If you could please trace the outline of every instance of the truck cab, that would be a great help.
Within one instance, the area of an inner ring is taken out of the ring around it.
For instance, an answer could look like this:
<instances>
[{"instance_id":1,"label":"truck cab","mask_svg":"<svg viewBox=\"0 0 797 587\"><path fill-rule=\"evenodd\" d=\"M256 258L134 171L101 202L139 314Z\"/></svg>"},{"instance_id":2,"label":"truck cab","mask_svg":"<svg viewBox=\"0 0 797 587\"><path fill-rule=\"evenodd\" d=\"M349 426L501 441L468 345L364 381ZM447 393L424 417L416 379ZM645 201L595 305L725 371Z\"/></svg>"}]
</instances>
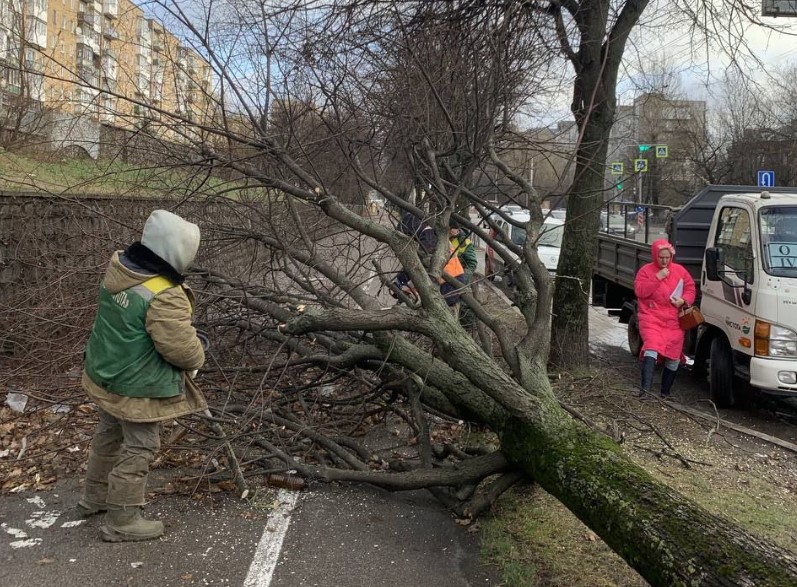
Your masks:
<instances>
[{"instance_id":1,"label":"truck cab","mask_svg":"<svg viewBox=\"0 0 797 587\"><path fill-rule=\"evenodd\" d=\"M797 396L797 193L787 194L764 191L745 194L732 194L724 196L719 200L709 232L704 264L700 280L701 310L707 322L698 333L697 358L708 360L709 380L712 397L721 404L732 405L739 399L735 394L734 377L771 394Z\"/></svg>"}]
</instances>

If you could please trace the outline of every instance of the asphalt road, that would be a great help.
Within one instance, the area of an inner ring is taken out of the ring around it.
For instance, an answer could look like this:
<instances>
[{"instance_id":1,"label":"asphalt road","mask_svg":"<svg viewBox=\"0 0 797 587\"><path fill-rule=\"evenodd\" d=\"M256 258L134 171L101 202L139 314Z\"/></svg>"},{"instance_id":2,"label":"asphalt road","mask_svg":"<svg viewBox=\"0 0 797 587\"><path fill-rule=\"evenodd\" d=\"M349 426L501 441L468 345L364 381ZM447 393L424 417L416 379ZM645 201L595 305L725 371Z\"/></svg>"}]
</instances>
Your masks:
<instances>
[{"instance_id":1,"label":"asphalt road","mask_svg":"<svg viewBox=\"0 0 797 587\"><path fill-rule=\"evenodd\" d=\"M68 480L51 492L14 494L0 497L0 586L5 587L93 586L170 587L201 585L248 587L359 587L375 585L382 587L467 587L499 584L494 571L480 566L478 536L457 525L449 513L422 492L391 494L374 488L319 485L301 494L263 490L251 503L223 493L201 501L179 496L158 496L147 509L147 515L166 522L166 535L157 541L108 545L100 540L101 516L80 523L68 512L79 496L77 480ZM164 479L150 484L156 489Z\"/></svg>"}]
</instances>

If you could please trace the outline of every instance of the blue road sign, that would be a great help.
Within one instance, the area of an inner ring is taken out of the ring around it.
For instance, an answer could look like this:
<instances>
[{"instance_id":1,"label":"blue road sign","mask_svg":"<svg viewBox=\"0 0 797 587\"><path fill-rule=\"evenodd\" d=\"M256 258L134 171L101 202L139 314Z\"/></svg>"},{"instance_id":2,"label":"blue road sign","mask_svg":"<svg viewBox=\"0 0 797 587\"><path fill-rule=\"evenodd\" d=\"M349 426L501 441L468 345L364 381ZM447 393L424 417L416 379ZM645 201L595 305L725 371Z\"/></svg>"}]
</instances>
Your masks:
<instances>
[{"instance_id":1,"label":"blue road sign","mask_svg":"<svg viewBox=\"0 0 797 587\"><path fill-rule=\"evenodd\" d=\"M757 173L757 185L760 187L775 187L775 175L774 171L769 171L759 170Z\"/></svg>"}]
</instances>

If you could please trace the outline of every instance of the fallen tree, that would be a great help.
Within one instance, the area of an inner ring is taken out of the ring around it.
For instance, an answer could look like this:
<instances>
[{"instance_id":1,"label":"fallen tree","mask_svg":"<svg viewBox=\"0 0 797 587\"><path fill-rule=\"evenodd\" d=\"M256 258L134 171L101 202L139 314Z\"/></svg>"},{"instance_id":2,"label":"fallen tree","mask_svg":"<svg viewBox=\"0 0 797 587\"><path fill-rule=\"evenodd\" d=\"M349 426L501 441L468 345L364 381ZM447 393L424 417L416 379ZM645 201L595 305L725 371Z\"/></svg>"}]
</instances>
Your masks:
<instances>
[{"instance_id":1,"label":"fallen tree","mask_svg":"<svg viewBox=\"0 0 797 587\"><path fill-rule=\"evenodd\" d=\"M535 245L543 228L542 202L509 147L525 139L511 124L527 97L543 90L549 64L542 49L550 40L523 3L423 2L411 3L328 3L315 6L234 2L213 6L227 14L183 14L179 4L162 3L193 37L214 68L224 92L205 96L213 108L199 117L161 111L160 124L191 141L198 156L185 164L230 180L213 195L217 207L227 194L236 220L222 223L178 202L174 210L201 221L207 266L197 272L203 302L198 313L216 348L202 377L213 403L209 418L226 433L205 433L190 419L185 425L218 449L232 445L238 457L227 462L240 486L246 474L295 471L311 479L364 481L392 489L426 488L465 517L479 514L505 489L521 479L531 479L560 500L653 585L793 585L797 580L794 555L697 506L632 463L614 442L571 417L554 396L547 374L553 286ZM441 280L457 285L442 271L449 257L448 232L452 219L491 245L514 270L516 311L488 304L478 282L460 292L476 326L467 331L440 293ZM392 461L358 440L384 414L392 414L408 426L412 442ZM428 255L398 226L405 211L426 219L436 234L436 248ZM468 424L489 426L497 442L462 446L438 431ZM531 221L522 225L490 201L496 190L529 206ZM391 283L400 266L411 277L418 299L405 298ZM527 235L522 242L495 228L498 215Z\"/></svg>"}]
</instances>

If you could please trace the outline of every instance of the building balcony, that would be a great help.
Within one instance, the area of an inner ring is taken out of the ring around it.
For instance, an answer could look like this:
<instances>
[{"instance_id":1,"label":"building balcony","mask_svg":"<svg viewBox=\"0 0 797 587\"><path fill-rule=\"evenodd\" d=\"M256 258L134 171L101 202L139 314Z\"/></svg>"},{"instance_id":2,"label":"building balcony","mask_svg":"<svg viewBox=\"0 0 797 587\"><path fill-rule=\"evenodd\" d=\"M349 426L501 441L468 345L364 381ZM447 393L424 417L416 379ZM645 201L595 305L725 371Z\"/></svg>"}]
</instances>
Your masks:
<instances>
[{"instance_id":1,"label":"building balcony","mask_svg":"<svg viewBox=\"0 0 797 587\"><path fill-rule=\"evenodd\" d=\"M111 18L118 18L118 0L102 0L102 10L104 15Z\"/></svg>"},{"instance_id":2,"label":"building balcony","mask_svg":"<svg viewBox=\"0 0 797 587\"><path fill-rule=\"evenodd\" d=\"M116 93L118 88L118 84L116 80L106 76L103 80L102 85L103 91L107 92Z\"/></svg>"},{"instance_id":3,"label":"building balcony","mask_svg":"<svg viewBox=\"0 0 797 587\"><path fill-rule=\"evenodd\" d=\"M27 18L34 18L46 22L48 10L48 4L46 0L28 0L24 3L26 7L26 14ZM18 2L12 2L11 9L18 13L21 13L22 2L16 1Z\"/></svg>"},{"instance_id":4,"label":"building balcony","mask_svg":"<svg viewBox=\"0 0 797 587\"><path fill-rule=\"evenodd\" d=\"M118 76L118 68L119 70L118 62L114 59L108 56L104 56L101 61L101 67L103 74L106 78L116 80Z\"/></svg>"},{"instance_id":5,"label":"building balcony","mask_svg":"<svg viewBox=\"0 0 797 587\"><path fill-rule=\"evenodd\" d=\"M39 74L44 73L44 66L39 62L33 59L25 59L24 69L28 72Z\"/></svg>"},{"instance_id":6,"label":"building balcony","mask_svg":"<svg viewBox=\"0 0 797 587\"><path fill-rule=\"evenodd\" d=\"M41 49L47 49L47 26L46 21L32 17L27 19L26 26L26 41L28 45L31 45Z\"/></svg>"},{"instance_id":7,"label":"building balcony","mask_svg":"<svg viewBox=\"0 0 797 587\"><path fill-rule=\"evenodd\" d=\"M97 19L94 13L88 12L78 12L77 17L77 21L78 25L88 25L92 27L97 23Z\"/></svg>"},{"instance_id":8,"label":"building balcony","mask_svg":"<svg viewBox=\"0 0 797 587\"><path fill-rule=\"evenodd\" d=\"M44 79L44 75L37 73L28 73L26 76L29 98L38 102L45 102Z\"/></svg>"},{"instance_id":9,"label":"building balcony","mask_svg":"<svg viewBox=\"0 0 797 587\"><path fill-rule=\"evenodd\" d=\"M93 67L79 66L77 72L78 76L82 82L88 85L92 86L96 86L98 81L98 72Z\"/></svg>"},{"instance_id":10,"label":"building balcony","mask_svg":"<svg viewBox=\"0 0 797 587\"><path fill-rule=\"evenodd\" d=\"M119 33L114 27L106 25L103 29L103 36L110 40L115 40L119 39Z\"/></svg>"},{"instance_id":11,"label":"building balcony","mask_svg":"<svg viewBox=\"0 0 797 587\"><path fill-rule=\"evenodd\" d=\"M88 47L93 53L99 55L100 49L100 39L99 35L95 33L91 28L87 31L84 30L78 37L77 41L78 45L84 45Z\"/></svg>"},{"instance_id":12,"label":"building balcony","mask_svg":"<svg viewBox=\"0 0 797 587\"><path fill-rule=\"evenodd\" d=\"M152 44L152 49L157 52L162 52L164 48L163 39L161 34L156 34L153 39Z\"/></svg>"},{"instance_id":13,"label":"building balcony","mask_svg":"<svg viewBox=\"0 0 797 587\"><path fill-rule=\"evenodd\" d=\"M136 39L138 43L142 46L151 47L151 32L145 21L144 24L137 26L136 31Z\"/></svg>"}]
</instances>

